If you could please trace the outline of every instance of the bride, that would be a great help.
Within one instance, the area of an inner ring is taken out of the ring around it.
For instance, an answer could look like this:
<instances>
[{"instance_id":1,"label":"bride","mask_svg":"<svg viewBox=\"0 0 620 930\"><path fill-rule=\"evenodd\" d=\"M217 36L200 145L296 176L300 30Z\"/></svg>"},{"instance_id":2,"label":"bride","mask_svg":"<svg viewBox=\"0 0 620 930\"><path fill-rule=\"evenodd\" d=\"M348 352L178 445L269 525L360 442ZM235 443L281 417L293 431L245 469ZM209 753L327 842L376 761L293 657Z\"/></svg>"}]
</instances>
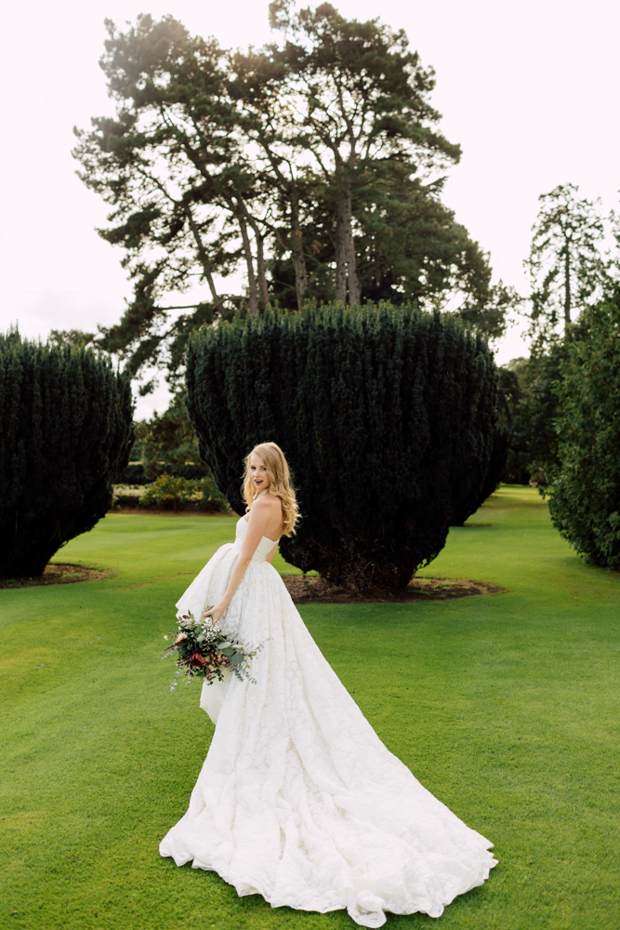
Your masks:
<instances>
[{"instance_id":1,"label":"bride","mask_svg":"<svg viewBox=\"0 0 620 930\"><path fill-rule=\"evenodd\" d=\"M281 535L294 533L298 510L285 456L274 442L257 445L247 458L244 491L248 514L237 522L235 543L222 546L178 601L179 615L210 616L226 633L252 647L265 643L252 662L252 682L230 675L223 681L203 686L201 705L216 724L211 745L190 799L188 811L160 843L160 853L181 865L215 871L242 895L260 894L272 905L322 912L346 908L353 921L365 927L382 927L386 912L409 914L420 911L436 918L456 896L484 883L495 863L489 841L467 826L429 792L381 742L314 643L276 570L271 565Z\"/></svg>"}]
</instances>

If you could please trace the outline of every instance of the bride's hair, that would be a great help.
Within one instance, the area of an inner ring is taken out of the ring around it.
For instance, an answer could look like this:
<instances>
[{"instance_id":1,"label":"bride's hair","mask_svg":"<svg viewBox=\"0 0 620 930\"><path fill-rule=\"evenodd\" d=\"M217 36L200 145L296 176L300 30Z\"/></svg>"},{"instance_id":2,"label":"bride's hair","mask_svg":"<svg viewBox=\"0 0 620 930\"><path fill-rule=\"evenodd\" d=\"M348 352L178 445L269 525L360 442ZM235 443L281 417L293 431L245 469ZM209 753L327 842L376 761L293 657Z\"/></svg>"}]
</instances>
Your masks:
<instances>
[{"instance_id":1,"label":"bride's hair","mask_svg":"<svg viewBox=\"0 0 620 930\"><path fill-rule=\"evenodd\" d=\"M242 491L248 510L258 496L258 492L252 478L250 470L250 459L252 454L259 456L265 464L270 482L269 491L280 499L282 505L284 526L282 535L291 536L299 519L299 511L294 488L292 485L289 467L283 452L277 444L272 442L267 442L256 445L245 459L245 473Z\"/></svg>"}]
</instances>

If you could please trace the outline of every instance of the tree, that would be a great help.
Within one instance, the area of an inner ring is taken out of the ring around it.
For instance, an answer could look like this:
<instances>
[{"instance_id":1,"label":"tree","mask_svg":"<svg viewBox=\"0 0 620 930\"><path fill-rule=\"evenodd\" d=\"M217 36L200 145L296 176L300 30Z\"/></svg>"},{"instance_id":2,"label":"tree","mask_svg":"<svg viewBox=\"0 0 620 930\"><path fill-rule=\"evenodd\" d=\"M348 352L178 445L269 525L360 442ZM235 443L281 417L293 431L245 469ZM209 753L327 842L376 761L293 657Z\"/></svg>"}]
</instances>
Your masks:
<instances>
[{"instance_id":1,"label":"tree","mask_svg":"<svg viewBox=\"0 0 620 930\"><path fill-rule=\"evenodd\" d=\"M561 378L555 383L558 405L556 428L558 438L558 464L548 489L551 518L559 531L587 561L619 571L620 567L620 391L620 287L609 298L583 311L579 323L569 330L560 367Z\"/></svg>"},{"instance_id":2,"label":"tree","mask_svg":"<svg viewBox=\"0 0 620 930\"><path fill-rule=\"evenodd\" d=\"M413 301L426 309L448 309L458 315L467 326L489 338L503 335L507 310L518 303L516 292L500 283L492 286L489 259L440 200L442 183L424 183L408 176L408 167L390 162L387 168L375 168L372 178L356 188L353 209L355 224L356 264L362 303L386 301L396 305ZM330 244L334 237L335 217L324 201L316 202L312 217L302 229L309 245L306 265L308 273L308 293L317 300L327 302L335 300L331 269L334 254ZM270 291L281 307L296 308L295 277L292 264L276 246L277 260L271 263Z\"/></svg>"},{"instance_id":3,"label":"tree","mask_svg":"<svg viewBox=\"0 0 620 930\"><path fill-rule=\"evenodd\" d=\"M454 509L450 524L452 526L462 526L470 516L476 513L483 504L499 487L506 464L509 442L509 434L507 430L501 427L498 423L494 429L488 465L485 477L481 487L474 487L470 496L462 500Z\"/></svg>"},{"instance_id":4,"label":"tree","mask_svg":"<svg viewBox=\"0 0 620 930\"><path fill-rule=\"evenodd\" d=\"M60 348L66 347L79 349L84 348L88 348L95 352L101 351L100 347L96 342L96 333L91 333L75 329L70 330L51 330L48 340L50 345Z\"/></svg>"},{"instance_id":5,"label":"tree","mask_svg":"<svg viewBox=\"0 0 620 930\"><path fill-rule=\"evenodd\" d=\"M91 529L112 504L112 482L127 463L133 438L131 389L128 375L114 371L109 361L100 359L90 350L47 346L22 340L15 331L0 337L0 485L3 491L0 506L0 577L39 576L52 555L68 540Z\"/></svg>"},{"instance_id":6,"label":"tree","mask_svg":"<svg viewBox=\"0 0 620 930\"><path fill-rule=\"evenodd\" d=\"M239 319L193 335L189 344L187 369L188 409L199 440L201 455L213 470L218 486L239 514L245 509L239 495L244 456L254 444L267 440L278 441L290 461L298 489L303 520L296 537L280 541L283 557L304 570L315 569L334 583L397 588L407 584L416 568L431 561L443 547L454 511L470 496L479 494L488 471L497 416L496 368L485 342L467 333L459 322L448 315L423 313L412 307L373 306L346 310L341 306L306 309L300 314L268 313L254 321Z\"/></svg>"},{"instance_id":7,"label":"tree","mask_svg":"<svg viewBox=\"0 0 620 930\"><path fill-rule=\"evenodd\" d=\"M408 50L408 41L404 31L395 32L377 19L363 23L343 18L331 4L323 3L314 10L306 8L295 14L289 0L278 0L270 5L270 21L273 28L285 30L286 40L282 47L270 46L269 59L282 68L278 104L286 88L286 107L270 106L269 121L273 142L281 140L323 181L334 215L335 298L344 304L358 304L361 297L354 232L353 191L364 187L364 175L391 163L408 165L408 173L438 171L458 161L461 149L447 141L435 128L440 116L430 105L427 98L434 86L433 70L421 68L418 55ZM260 58L250 55L244 63L238 56L236 64L241 74L260 75ZM248 83L264 109L273 81L262 95L255 92L261 78Z\"/></svg>"},{"instance_id":8,"label":"tree","mask_svg":"<svg viewBox=\"0 0 620 930\"><path fill-rule=\"evenodd\" d=\"M509 433L508 454L502 480L511 483L534 483L541 488L545 488L558 465L558 439L555 427L555 420L558 410L556 387L561 376L560 367L565 352L564 341L560 340L548 347L547 353L535 354L529 359L521 358L515 359L499 370L500 376L500 423Z\"/></svg>"},{"instance_id":9,"label":"tree","mask_svg":"<svg viewBox=\"0 0 620 930\"><path fill-rule=\"evenodd\" d=\"M599 204L578 197L579 187L570 184L560 185L550 192L539 197L541 206L533 231L533 238L529 257L524 264L530 275L532 289L530 298L532 303L530 332L541 346L557 338L557 325L562 321L565 333L573 319L574 309L582 310L588 299L600 292L600 286L606 280L605 263L601 251L601 244L604 234L604 224L600 215Z\"/></svg>"},{"instance_id":10,"label":"tree","mask_svg":"<svg viewBox=\"0 0 620 930\"><path fill-rule=\"evenodd\" d=\"M173 395L167 409L162 413L154 413L150 421L143 421L138 428L139 435L142 441L142 460L146 479L152 479L165 472L186 478L197 478L209 474L208 468L201 462L197 439L186 409L185 391L179 389Z\"/></svg>"},{"instance_id":11,"label":"tree","mask_svg":"<svg viewBox=\"0 0 620 930\"><path fill-rule=\"evenodd\" d=\"M79 142L73 153L83 166L79 177L114 208L109 217L111 226L99 231L103 238L127 251L123 262L135 280L134 298L120 324L104 332L104 347L127 355L129 368L135 374L145 365L163 361L173 380L179 371L188 332L196 327L226 313L236 305L217 291L214 274L228 274L243 256L247 267L252 313L258 310L258 290L266 297L264 268L257 284L256 264L260 274L262 255L253 253L248 229L254 221L249 204L257 195L253 173L248 171L234 132L233 104L228 95L222 61L224 54L215 41L190 37L186 29L169 15L157 23L145 14L125 34L117 32L112 22L106 20L109 36L101 65L108 79L109 94L117 101L117 119L96 118L91 133L75 130ZM196 279L208 287L208 297L189 305L159 306L168 291L186 292ZM192 310L189 314L175 315L177 310Z\"/></svg>"},{"instance_id":12,"label":"tree","mask_svg":"<svg viewBox=\"0 0 620 930\"><path fill-rule=\"evenodd\" d=\"M440 173L459 160L460 150L437 131L439 116L427 99L435 84L434 71L422 67L417 54L409 50L406 33L393 31L377 19L363 23L344 19L329 3L294 13L288 0L270 4L271 27L285 31L285 43L262 52L235 58L235 68L247 90L243 106L255 108L255 126L262 127L266 114L270 133L266 143L265 133L256 135L257 144L263 145L273 161L290 162L277 139L298 156L293 162L306 167L305 184L310 176L324 190L316 196L318 213L309 216L306 202L307 228L299 227L299 236L307 240L303 282L311 282L307 264L336 264L334 290L327 298L351 304L368 299L404 302L460 294L468 322L493 336L504 330L501 304L508 292L500 287L502 296L491 287L488 259L438 199L445 180ZM282 106L282 74L286 80L286 106Z\"/></svg>"},{"instance_id":13,"label":"tree","mask_svg":"<svg viewBox=\"0 0 620 930\"><path fill-rule=\"evenodd\" d=\"M472 326L493 336L501 332L508 291L491 287L488 259L439 200L445 169L458 161L460 150L437 131L439 115L427 102L435 77L409 49L406 36L374 20L364 23L344 19L329 3L294 15L289 4L276 2L271 9L273 26L284 31L283 41L246 54L223 51L215 41L192 37L176 19L142 16L123 34L110 21L102 66L118 111L115 118L94 118L92 132L78 131L75 155L81 165L80 178L112 206L108 226L99 234L125 251L124 263L134 281L134 296L119 324L101 332L101 345L125 359L133 375L152 365L166 369L172 385L180 381L188 335L193 329L246 307L253 317L268 308L276 295L290 309L300 310L305 299L339 300L346 305L371 297L421 301L423 305L449 304ZM247 294L221 294L216 281L241 265L246 269ZM189 295L187 299L168 299L171 291ZM406 235L391 235L398 226Z\"/></svg>"}]
</instances>

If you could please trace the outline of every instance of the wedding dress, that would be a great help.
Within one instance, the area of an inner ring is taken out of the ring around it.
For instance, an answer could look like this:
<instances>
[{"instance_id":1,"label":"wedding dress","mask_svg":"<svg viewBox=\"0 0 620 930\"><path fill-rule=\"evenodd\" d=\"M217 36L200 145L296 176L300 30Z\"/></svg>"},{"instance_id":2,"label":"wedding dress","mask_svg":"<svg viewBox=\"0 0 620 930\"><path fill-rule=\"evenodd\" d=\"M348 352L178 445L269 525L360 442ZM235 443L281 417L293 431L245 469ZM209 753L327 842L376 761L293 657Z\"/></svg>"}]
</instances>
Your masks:
<instances>
[{"instance_id":1,"label":"wedding dress","mask_svg":"<svg viewBox=\"0 0 620 930\"><path fill-rule=\"evenodd\" d=\"M264 645L251 662L254 682L229 675L225 681L203 686L201 704L217 726L186 813L160 843L160 855L174 858L175 864L215 871L242 895L259 893L272 905L322 912L346 908L353 921L365 927L383 926L386 912L409 914L419 911L437 918L456 896L484 883L496 861L489 851L493 844L467 826L429 792L382 743L311 638L277 571L265 559L276 542L263 537L221 621L222 629L248 646ZM179 616L191 611L196 618L222 599L248 523L242 517L237 524L235 544L222 545L177 603Z\"/></svg>"}]
</instances>

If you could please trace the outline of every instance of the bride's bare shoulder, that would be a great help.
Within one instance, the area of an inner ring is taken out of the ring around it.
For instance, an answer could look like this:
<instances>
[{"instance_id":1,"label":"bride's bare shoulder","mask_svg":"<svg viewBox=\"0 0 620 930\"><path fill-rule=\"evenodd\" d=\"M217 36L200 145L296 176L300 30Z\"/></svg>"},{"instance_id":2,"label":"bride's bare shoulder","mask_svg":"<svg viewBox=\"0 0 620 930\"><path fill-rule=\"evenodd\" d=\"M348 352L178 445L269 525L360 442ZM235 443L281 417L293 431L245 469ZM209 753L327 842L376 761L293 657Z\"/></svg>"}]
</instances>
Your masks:
<instances>
[{"instance_id":1,"label":"bride's bare shoulder","mask_svg":"<svg viewBox=\"0 0 620 930\"><path fill-rule=\"evenodd\" d=\"M281 507L282 504L277 494L272 494L271 491L263 491L263 493L258 496L252 505L252 507L258 507L260 509L271 507Z\"/></svg>"},{"instance_id":2,"label":"bride's bare shoulder","mask_svg":"<svg viewBox=\"0 0 620 930\"><path fill-rule=\"evenodd\" d=\"M261 512L265 514L270 514L274 513L278 514L282 514L282 504L280 499L277 495L269 493L264 493L253 502L252 509L256 508L258 512Z\"/></svg>"}]
</instances>

